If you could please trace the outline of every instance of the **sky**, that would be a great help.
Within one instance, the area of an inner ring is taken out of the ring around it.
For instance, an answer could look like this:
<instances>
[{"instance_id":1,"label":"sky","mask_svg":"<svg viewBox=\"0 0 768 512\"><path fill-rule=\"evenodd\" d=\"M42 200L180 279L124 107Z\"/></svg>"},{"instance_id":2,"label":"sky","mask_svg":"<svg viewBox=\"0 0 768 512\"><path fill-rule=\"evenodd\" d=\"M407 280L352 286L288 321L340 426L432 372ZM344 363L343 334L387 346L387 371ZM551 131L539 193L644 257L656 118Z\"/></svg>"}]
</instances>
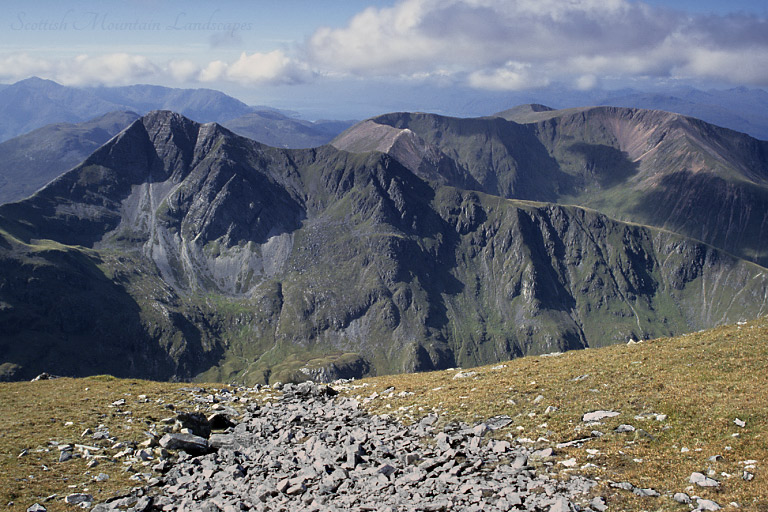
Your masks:
<instances>
[{"instance_id":1,"label":"sky","mask_svg":"<svg viewBox=\"0 0 768 512\"><path fill-rule=\"evenodd\" d=\"M0 11L0 83L11 83L34 75L71 86L118 85L146 83L175 87L204 87L222 90L250 104L265 104L331 113L330 104L371 105L396 96L408 107L438 96L445 102L556 88L577 91L630 87L648 89L679 86L768 88L768 1L755 0L373 0L165 1L161 0L103 1L3 0Z\"/></svg>"}]
</instances>

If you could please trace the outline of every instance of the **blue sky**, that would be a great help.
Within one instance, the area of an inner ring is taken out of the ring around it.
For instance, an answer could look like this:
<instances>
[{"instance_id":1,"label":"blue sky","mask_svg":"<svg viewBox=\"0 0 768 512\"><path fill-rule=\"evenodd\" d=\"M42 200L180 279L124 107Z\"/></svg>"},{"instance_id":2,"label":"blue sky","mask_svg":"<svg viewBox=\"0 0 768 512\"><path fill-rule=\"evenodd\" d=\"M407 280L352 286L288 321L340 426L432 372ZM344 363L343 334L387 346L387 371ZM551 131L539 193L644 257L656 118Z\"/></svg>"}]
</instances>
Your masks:
<instances>
[{"instance_id":1,"label":"blue sky","mask_svg":"<svg viewBox=\"0 0 768 512\"><path fill-rule=\"evenodd\" d=\"M222 90L253 104L319 103L346 97L355 102L391 91L400 95L431 88L442 94L498 95L558 87L579 91L621 87L670 87L675 85L768 87L768 3L763 0L646 0L396 0L359 2L347 0L219 1L82 1L74 2L5 0L0 8L0 82L9 83L34 75L77 86L149 83L177 87L208 87Z\"/></svg>"}]
</instances>

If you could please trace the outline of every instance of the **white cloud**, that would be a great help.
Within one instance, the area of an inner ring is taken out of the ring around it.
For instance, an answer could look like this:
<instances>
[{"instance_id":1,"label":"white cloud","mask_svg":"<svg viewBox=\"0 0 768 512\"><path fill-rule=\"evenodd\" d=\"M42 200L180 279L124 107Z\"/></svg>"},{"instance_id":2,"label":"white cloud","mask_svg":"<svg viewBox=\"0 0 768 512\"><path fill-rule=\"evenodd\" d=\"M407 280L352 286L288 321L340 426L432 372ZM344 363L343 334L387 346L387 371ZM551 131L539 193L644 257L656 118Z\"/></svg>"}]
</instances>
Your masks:
<instances>
[{"instance_id":1,"label":"white cloud","mask_svg":"<svg viewBox=\"0 0 768 512\"><path fill-rule=\"evenodd\" d=\"M704 16L651 7L638 1L620 0L401 0L392 7L366 9L351 19L345 28L319 28L307 42L306 53L312 65L324 72L362 76L432 75L439 70L466 77L470 86L489 89L515 89L539 86L550 81L567 81L582 89L594 88L602 76L649 77L666 78L680 76L702 77L768 86L768 72L765 63L768 53L768 20L751 15Z\"/></svg>"},{"instance_id":2,"label":"white cloud","mask_svg":"<svg viewBox=\"0 0 768 512\"><path fill-rule=\"evenodd\" d=\"M592 74L587 74L576 77L575 85L576 89L584 91L594 89L598 84L598 80L596 76Z\"/></svg>"},{"instance_id":3,"label":"white cloud","mask_svg":"<svg viewBox=\"0 0 768 512\"><path fill-rule=\"evenodd\" d=\"M180 83L184 83L189 81L198 76L201 72L199 66L190 60L180 60L176 61L170 61L168 64L168 70L173 78Z\"/></svg>"},{"instance_id":4,"label":"white cloud","mask_svg":"<svg viewBox=\"0 0 768 512\"><path fill-rule=\"evenodd\" d=\"M48 78L65 85L77 86L84 85L121 85L149 81L184 84L219 82L233 82L246 85L299 83L311 79L312 74L307 65L296 61L279 50L267 53L243 54L232 63L216 60L200 65L188 59L183 59L155 62L147 56L124 53L97 55L82 54L66 59L48 59L31 56L25 53L11 54L0 58L0 81L14 81L33 76Z\"/></svg>"},{"instance_id":5,"label":"white cloud","mask_svg":"<svg viewBox=\"0 0 768 512\"><path fill-rule=\"evenodd\" d=\"M470 74L468 79L469 85L476 88L492 90L504 90L515 91L539 87L544 87L549 85L549 80L543 74L537 73L530 64L526 64L513 62L509 62L504 67L489 71L479 71Z\"/></svg>"},{"instance_id":6,"label":"white cloud","mask_svg":"<svg viewBox=\"0 0 768 512\"><path fill-rule=\"evenodd\" d=\"M312 74L306 65L296 61L278 49L268 53L258 53L248 54L244 52L240 55L239 59L230 64L222 61L213 61L201 71L199 77L202 82L226 81L235 82L245 85L302 83L310 79Z\"/></svg>"},{"instance_id":7,"label":"white cloud","mask_svg":"<svg viewBox=\"0 0 768 512\"><path fill-rule=\"evenodd\" d=\"M243 52L238 60L229 66L225 75L231 80L244 84L279 83L298 83L306 81L311 75L307 67L290 58L281 51L277 50L267 53L254 53L250 55Z\"/></svg>"},{"instance_id":8,"label":"white cloud","mask_svg":"<svg viewBox=\"0 0 768 512\"><path fill-rule=\"evenodd\" d=\"M310 82L319 77L422 81L429 84L465 84L479 89L514 90L539 87L554 82L568 83L581 90L593 88L606 78L704 79L768 87L768 18L745 14L701 16L651 7L638 0L399 0L394 5L382 8L368 7L350 19L346 26L338 28L318 28L302 46L258 52L247 51L227 61L214 52L174 59L165 52L144 55L140 53L87 54L56 59L25 53L0 55L0 80L8 81L37 75L71 85L92 84L116 85L143 81L188 86L198 84L278 85ZM216 39L211 46L241 44L235 40Z\"/></svg>"},{"instance_id":9,"label":"white cloud","mask_svg":"<svg viewBox=\"0 0 768 512\"><path fill-rule=\"evenodd\" d=\"M199 79L204 82L212 82L222 80L226 73L228 66L225 62L218 60L210 62L200 73Z\"/></svg>"},{"instance_id":10,"label":"white cloud","mask_svg":"<svg viewBox=\"0 0 768 512\"><path fill-rule=\"evenodd\" d=\"M756 47L745 50L726 50L702 48L692 48L685 63L676 70L677 74L684 76L699 76L715 78L729 77L733 82L763 85L768 85L768 51L762 47Z\"/></svg>"},{"instance_id":11,"label":"white cloud","mask_svg":"<svg viewBox=\"0 0 768 512\"><path fill-rule=\"evenodd\" d=\"M25 53L7 55L0 60L0 79L11 81L27 78L31 76L39 76L52 79L60 83L73 86L99 84L110 85L127 84L156 76L161 72L161 68L150 61L147 57L122 53L93 56L83 54L67 59L48 59L30 56Z\"/></svg>"},{"instance_id":12,"label":"white cloud","mask_svg":"<svg viewBox=\"0 0 768 512\"><path fill-rule=\"evenodd\" d=\"M160 68L144 56L121 53L102 55L93 57L85 54L79 55L60 66L57 72L57 77L60 82L66 85L89 85L95 83L110 85L119 85L132 83L156 76L160 73Z\"/></svg>"}]
</instances>

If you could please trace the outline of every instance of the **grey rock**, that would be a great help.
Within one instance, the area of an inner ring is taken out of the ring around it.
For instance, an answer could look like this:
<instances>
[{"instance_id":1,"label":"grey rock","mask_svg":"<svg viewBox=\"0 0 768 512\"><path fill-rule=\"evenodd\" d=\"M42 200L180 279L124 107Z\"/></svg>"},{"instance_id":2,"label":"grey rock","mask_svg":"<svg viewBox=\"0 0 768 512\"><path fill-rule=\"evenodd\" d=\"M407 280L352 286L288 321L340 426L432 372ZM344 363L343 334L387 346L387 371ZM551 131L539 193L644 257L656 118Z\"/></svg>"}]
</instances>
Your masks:
<instances>
[{"instance_id":1,"label":"grey rock","mask_svg":"<svg viewBox=\"0 0 768 512\"><path fill-rule=\"evenodd\" d=\"M701 487L719 487L720 483L716 480L710 478L703 474L698 472L693 472L689 479L690 483L695 484Z\"/></svg>"},{"instance_id":2,"label":"grey rock","mask_svg":"<svg viewBox=\"0 0 768 512\"><path fill-rule=\"evenodd\" d=\"M65 502L69 504L76 504L76 505L84 503L91 503L93 500L93 496L88 494L80 493L74 493L65 497Z\"/></svg>"},{"instance_id":3,"label":"grey rock","mask_svg":"<svg viewBox=\"0 0 768 512\"><path fill-rule=\"evenodd\" d=\"M549 462L528 467L528 457L534 457L527 446L491 438L487 443L473 431L476 427L456 422L447 424L434 435L437 415L430 415L410 426L399 425L384 417L368 416L359 409L355 400L314 393L315 385L283 385L283 395L270 405L249 409L239 418L240 423L223 433L211 434L208 445L217 451L192 455L181 450L175 462L164 461L164 475L161 481L154 479L158 496L152 510L292 510L298 511L385 510L453 510L498 511L515 507L533 510L575 510L572 500L589 491L595 483L580 477L559 481L547 472ZM479 432L489 430L489 423L498 425L507 422L506 418L498 417L482 423ZM191 434L174 434L160 439L160 445L172 446L170 439ZM146 487L153 474L136 473ZM555 452L549 448L537 452L539 456L549 457ZM115 508L123 511L133 503L126 503Z\"/></svg>"},{"instance_id":4,"label":"grey rock","mask_svg":"<svg viewBox=\"0 0 768 512\"><path fill-rule=\"evenodd\" d=\"M497 430L505 427L511 424L513 421L511 417L507 415L501 415L499 416L495 416L490 418L484 422L490 430Z\"/></svg>"},{"instance_id":5,"label":"grey rock","mask_svg":"<svg viewBox=\"0 0 768 512\"><path fill-rule=\"evenodd\" d=\"M590 502L589 506L598 512L605 512L608 508L604 498L599 496L594 498Z\"/></svg>"},{"instance_id":6,"label":"grey rock","mask_svg":"<svg viewBox=\"0 0 768 512\"><path fill-rule=\"evenodd\" d=\"M620 482L616 483L611 483L610 486L614 488L622 489L628 491L632 491L636 488L635 487L634 485L628 482Z\"/></svg>"},{"instance_id":7,"label":"grey rock","mask_svg":"<svg viewBox=\"0 0 768 512\"><path fill-rule=\"evenodd\" d=\"M616 433L622 433L633 432L636 430L634 426L626 424L623 424L618 426L615 430Z\"/></svg>"},{"instance_id":8,"label":"grey rock","mask_svg":"<svg viewBox=\"0 0 768 512\"><path fill-rule=\"evenodd\" d=\"M546 458L550 457L554 455L554 450L551 448L546 448L538 450L534 451L531 455L531 458Z\"/></svg>"},{"instance_id":9,"label":"grey rock","mask_svg":"<svg viewBox=\"0 0 768 512\"><path fill-rule=\"evenodd\" d=\"M555 501L553 505L549 508L549 512L571 512L575 510L572 504L567 498L563 497L558 497Z\"/></svg>"},{"instance_id":10,"label":"grey rock","mask_svg":"<svg viewBox=\"0 0 768 512\"><path fill-rule=\"evenodd\" d=\"M210 436L208 440L208 444L210 448L214 450L218 450L222 448L229 448L231 449L235 447L237 443L235 436L232 434L227 434L215 433Z\"/></svg>"},{"instance_id":11,"label":"grey rock","mask_svg":"<svg viewBox=\"0 0 768 512\"><path fill-rule=\"evenodd\" d=\"M161 447L170 450L181 450L191 454L203 454L209 451L208 441L204 438L191 434L172 434L165 434L159 441Z\"/></svg>"},{"instance_id":12,"label":"grey rock","mask_svg":"<svg viewBox=\"0 0 768 512\"><path fill-rule=\"evenodd\" d=\"M38 503L36 503L31 506L27 508L26 512L47 512L47 508L42 505Z\"/></svg>"},{"instance_id":13,"label":"grey rock","mask_svg":"<svg viewBox=\"0 0 768 512\"><path fill-rule=\"evenodd\" d=\"M698 499L697 504L698 505L697 510L706 511L713 511L720 510L722 507L717 503L713 501L704 499Z\"/></svg>"},{"instance_id":14,"label":"grey rock","mask_svg":"<svg viewBox=\"0 0 768 512\"><path fill-rule=\"evenodd\" d=\"M189 429L193 435L208 439L211 433L211 426L206 416L198 412L193 413L179 413L176 417L174 429L180 430L185 429Z\"/></svg>"},{"instance_id":15,"label":"grey rock","mask_svg":"<svg viewBox=\"0 0 768 512\"><path fill-rule=\"evenodd\" d=\"M621 413L614 411L607 411L599 410L584 414L582 418L582 422L598 422L606 418L614 417L619 415Z\"/></svg>"},{"instance_id":16,"label":"grey rock","mask_svg":"<svg viewBox=\"0 0 768 512\"><path fill-rule=\"evenodd\" d=\"M633 493L641 497L659 497L660 493L654 490L655 489L645 488L644 489L638 488L634 488Z\"/></svg>"},{"instance_id":17,"label":"grey rock","mask_svg":"<svg viewBox=\"0 0 768 512\"><path fill-rule=\"evenodd\" d=\"M687 504L691 503L691 499L689 495L685 493L684 493L679 492L674 494L673 499L677 502L683 504Z\"/></svg>"}]
</instances>

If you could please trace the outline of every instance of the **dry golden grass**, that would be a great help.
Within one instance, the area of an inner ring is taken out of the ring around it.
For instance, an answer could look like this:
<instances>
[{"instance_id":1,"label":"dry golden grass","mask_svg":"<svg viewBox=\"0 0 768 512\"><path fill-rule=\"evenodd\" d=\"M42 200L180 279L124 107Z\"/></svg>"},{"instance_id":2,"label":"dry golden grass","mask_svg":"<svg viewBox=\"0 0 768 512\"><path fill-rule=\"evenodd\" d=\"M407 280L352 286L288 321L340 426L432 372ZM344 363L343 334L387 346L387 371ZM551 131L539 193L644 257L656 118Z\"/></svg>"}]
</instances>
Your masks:
<instances>
[{"instance_id":1,"label":"dry golden grass","mask_svg":"<svg viewBox=\"0 0 768 512\"><path fill-rule=\"evenodd\" d=\"M556 450L556 460L575 458L579 466L571 471L562 466L564 475L576 471L601 480L596 493L609 497L611 510L689 510L670 499L676 491L714 500L726 508L733 501L743 509L768 511L768 322L767 318L741 325L734 325L685 336L594 350L576 351L552 357L529 357L504 363L504 369L494 365L473 369L478 375L454 380L457 370L373 378L353 383L359 387L349 392L364 399L375 392L385 395L365 404L374 413L387 413L409 422L435 410L443 421L459 420L472 423L497 415L509 415L515 422L496 435L539 440L536 446L551 445L589 436L593 429L607 434L577 447ZM688 480L692 472L714 472L721 485L718 491L692 487ZM609 488L609 482L627 482L661 492L661 498L640 498L628 492ZM621 415L603 421L604 425L586 426L581 419L583 414L595 410L619 411ZM742 477L746 460L756 460L755 479L748 483ZM619 424L629 424L650 434L612 432ZM747 423L743 429L733 423L737 417ZM544 414L548 406L558 407L555 412ZM708 458L720 455L723 459L714 463ZM663 422L656 419L658 413L668 416ZM405 390L414 395L398 397ZM581 469L586 463L598 466ZM381 393L391 386L395 391Z\"/></svg>"},{"instance_id":2,"label":"dry golden grass","mask_svg":"<svg viewBox=\"0 0 768 512\"><path fill-rule=\"evenodd\" d=\"M97 501L103 501L113 496L125 493L140 483L129 480L133 473L125 471L126 465L120 460L102 459L98 466L88 469L84 458L58 463L59 450L48 441L94 446L98 444L89 436L80 437L84 430L102 425L108 427L110 434L123 442L140 442L148 439L144 432L162 419L174 416L176 411L192 411L196 407L191 401L191 394L181 389L189 385L132 380L120 380L109 377L96 377L84 379L60 379L34 382L0 383L0 506L3 510L24 511L35 502L43 503L49 511L74 510L74 506L62 502L67 493L85 492L93 495ZM97 482L92 478L100 473L109 475L109 481ZM126 404L120 408L110 407L111 402L125 398ZM134 463L132 468L139 472L151 472L150 468ZM22 450L28 450L27 456L18 457ZM106 450L102 453L114 455L116 450ZM56 497L44 502L45 498L55 494ZM166 408L167 403L173 405L173 410ZM147 395L146 399L139 399L139 395ZM131 411L128 416L119 411Z\"/></svg>"}]
</instances>

